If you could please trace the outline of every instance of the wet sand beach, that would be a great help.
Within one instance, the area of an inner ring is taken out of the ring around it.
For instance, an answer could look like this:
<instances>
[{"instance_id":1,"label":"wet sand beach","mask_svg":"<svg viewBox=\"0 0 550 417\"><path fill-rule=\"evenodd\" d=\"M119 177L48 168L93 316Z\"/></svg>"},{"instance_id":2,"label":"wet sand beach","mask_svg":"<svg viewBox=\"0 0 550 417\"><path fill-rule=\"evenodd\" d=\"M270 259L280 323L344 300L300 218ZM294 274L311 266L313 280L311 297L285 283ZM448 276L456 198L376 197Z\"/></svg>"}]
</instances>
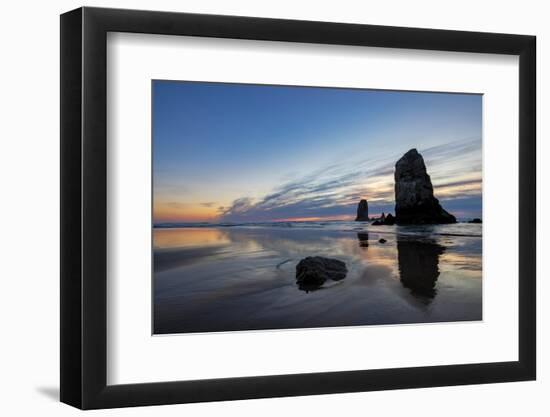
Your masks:
<instances>
[{"instance_id":1,"label":"wet sand beach","mask_svg":"<svg viewBox=\"0 0 550 417\"><path fill-rule=\"evenodd\" d=\"M340 326L473 321L482 319L482 250L481 225L463 223L433 226L372 226L365 223L344 222L298 223L204 227L154 228L154 334L276 329L310 328ZM329 281L317 288L305 290L296 284L296 264L306 256L322 256L345 261L348 272L344 280Z\"/></svg>"}]
</instances>

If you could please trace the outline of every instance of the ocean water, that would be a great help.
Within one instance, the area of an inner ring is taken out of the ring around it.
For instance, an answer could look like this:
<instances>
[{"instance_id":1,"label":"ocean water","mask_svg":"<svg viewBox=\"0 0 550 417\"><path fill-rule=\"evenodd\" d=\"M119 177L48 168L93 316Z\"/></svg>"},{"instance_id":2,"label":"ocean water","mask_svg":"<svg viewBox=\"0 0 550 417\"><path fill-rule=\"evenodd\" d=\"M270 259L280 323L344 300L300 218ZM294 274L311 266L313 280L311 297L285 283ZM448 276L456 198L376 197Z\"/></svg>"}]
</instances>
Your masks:
<instances>
[{"instance_id":1,"label":"ocean water","mask_svg":"<svg viewBox=\"0 0 550 417\"><path fill-rule=\"evenodd\" d=\"M154 262L153 281L154 293L153 334L331 327L344 326L469 321L482 320L482 225L463 223L450 225L408 226L373 226L367 223L335 221L240 224L222 224L166 225L154 228ZM308 256L324 256L345 261L348 271L346 278L340 281L328 281L320 287L303 289L297 285L295 275L297 262Z\"/></svg>"}]
</instances>

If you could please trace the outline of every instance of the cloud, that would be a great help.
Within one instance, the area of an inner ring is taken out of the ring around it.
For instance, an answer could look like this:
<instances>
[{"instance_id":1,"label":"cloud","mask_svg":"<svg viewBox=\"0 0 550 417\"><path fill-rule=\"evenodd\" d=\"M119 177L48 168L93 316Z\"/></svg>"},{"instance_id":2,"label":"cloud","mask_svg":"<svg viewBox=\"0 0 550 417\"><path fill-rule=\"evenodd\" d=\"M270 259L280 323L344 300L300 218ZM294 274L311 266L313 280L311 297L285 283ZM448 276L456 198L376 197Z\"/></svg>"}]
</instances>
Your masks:
<instances>
[{"instance_id":1,"label":"cloud","mask_svg":"<svg viewBox=\"0 0 550 417\"><path fill-rule=\"evenodd\" d=\"M222 216L237 216L243 213L247 213L252 207L253 209L252 199L247 197L243 197L236 200L234 200L231 206L227 208L220 207L222 211Z\"/></svg>"},{"instance_id":2,"label":"cloud","mask_svg":"<svg viewBox=\"0 0 550 417\"><path fill-rule=\"evenodd\" d=\"M362 198L368 198L371 212L384 211L393 211L394 197L394 163L409 149L405 149L402 153L379 159L365 159L353 162L344 161L323 167L299 179L285 183L260 199L255 200L246 196L237 199L228 207L219 207L221 220L237 222L254 221L265 221L297 217L317 217L351 215L355 212L357 202ZM441 200L481 196L481 145L479 140L469 139L419 150L425 158L437 195ZM478 171L470 169L479 167Z\"/></svg>"},{"instance_id":3,"label":"cloud","mask_svg":"<svg viewBox=\"0 0 550 417\"><path fill-rule=\"evenodd\" d=\"M187 207L188 207L188 205L187 203L172 201L168 202L167 201L164 205L169 208L176 209L183 209Z\"/></svg>"}]
</instances>

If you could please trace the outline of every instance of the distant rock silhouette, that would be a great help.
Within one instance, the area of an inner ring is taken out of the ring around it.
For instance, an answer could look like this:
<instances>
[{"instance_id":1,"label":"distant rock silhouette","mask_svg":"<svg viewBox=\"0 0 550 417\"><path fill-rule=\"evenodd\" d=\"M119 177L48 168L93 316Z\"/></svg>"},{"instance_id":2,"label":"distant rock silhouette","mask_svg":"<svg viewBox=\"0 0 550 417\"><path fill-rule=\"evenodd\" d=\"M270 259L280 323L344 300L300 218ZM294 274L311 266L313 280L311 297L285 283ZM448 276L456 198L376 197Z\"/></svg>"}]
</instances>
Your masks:
<instances>
[{"instance_id":1,"label":"distant rock silhouette","mask_svg":"<svg viewBox=\"0 0 550 417\"><path fill-rule=\"evenodd\" d=\"M357 215L355 221L367 221L369 220L368 213L368 203L366 199L362 199L359 203L357 209Z\"/></svg>"},{"instance_id":2,"label":"distant rock silhouette","mask_svg":"<svg viewBox=\"0 0 550 417\"><path fill-rule=\"evenodd\" d=\"M296 267L296 281L300 289L308 292L319 288L328 280L339 281L345 278L348 271L345 263L339 260L317 256L313 257L307 257L301 260Z\"/></svg>"},{"instance_id":3,"label":"distant rock silhouette","mask_svg":"<svg viewBox=\"0 0 550 417\"><path fill-rule=\"evenodd\" d=\"M480 224L482 223L482 220L479 218L475 218L471 220L467 223Z\"/></svg>"},{"instance_id":4,"label":"distant rock silhouette","mask_svg":"<svg viewBox=\"0 0 550 417\"><path fill-rule=\"evenodd\" d=\"M387 225L394 225L395 223L395 218L390 212L386 217L384 221L384 224Z\"/></svg>"},{"instance_id":5,"label":"distant rock silhouette","mask_svg":"<svg viewBox=\"0 0 550 417\"><path fill-rule=\"evenodd\" d=\"M395 223L395 217L390 213L386 216L383 212L380 218L375 220L372 224L373 226L386 225L394 225Z\"/></svg>"},{"instance_id":6,"label":"distant rock silhouette","mask_svg":"<svg viewBox=\"0 0 550 417\"><path fill-rule=\"evenodd\" d=\"M416 149L410 149L402 158L397 161L395 168L395 199L396 203L395 207L396 219L396 224L437 224L456 223L456 218L441 207L438 199L434 197L433 188L430 177L427 172L423 157L418 153Z\"/></svg>"},{"instance_id":7,"label":"distant rock silhouette","mask_svg":"<svg viewBox=\"0 0 550 417\"><path fill-rule=\"evenodd\" d=\"M373 226L376 226L383 225L385 221L385 215L383 211L381 215L381 216L372 223Z\"/></svg>"}]
</instances>

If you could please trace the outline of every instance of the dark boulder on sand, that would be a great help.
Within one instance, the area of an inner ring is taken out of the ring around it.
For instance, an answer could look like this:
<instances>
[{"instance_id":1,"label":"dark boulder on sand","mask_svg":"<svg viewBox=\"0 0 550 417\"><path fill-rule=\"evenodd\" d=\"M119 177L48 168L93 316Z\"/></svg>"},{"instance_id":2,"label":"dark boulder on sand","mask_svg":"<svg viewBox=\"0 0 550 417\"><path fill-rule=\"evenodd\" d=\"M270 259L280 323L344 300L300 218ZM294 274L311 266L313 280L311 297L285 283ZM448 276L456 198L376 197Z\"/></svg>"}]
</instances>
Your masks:
<instances>
[{"instance_id":1,"label":"dark boulder on sand","mask_svg":"<svg viewBox=\"0 0 550 417\"><path fill-rule=\"evenodd\" d=\"M345 263L339 260L317 256L313 257L307 257L301 260L296 267L296 281L300 288L309 289L317 288L324 284L328 280L339 281L345 278L348 271Z\"/></svg>"},{"instance_id":2,"label":"dark boulder on sand","mask_svg":"<svg viewBox=\"0 0 550 417\"><path fill-rule=\"evenodd\" d=\"M411 149L398 160L395 167L395 202L396 224L441 224L456 223L456 218L441 207L438 199L434 197L433 188L430 177L427 172L423 157L418 153L416 149Z\"/></svg>"},{"instance_id":3,"label":"dark boulder on sand","mask_svg":"<svg viewBox=\"0 0 550 417\"><path fill-rule=\"evenodd\" d=\"M367 200L363 199L359 202L357 209L357 215L355 221L367 221L369 220L368 213L368 204Z\"/></svg>"}]
</instances>

